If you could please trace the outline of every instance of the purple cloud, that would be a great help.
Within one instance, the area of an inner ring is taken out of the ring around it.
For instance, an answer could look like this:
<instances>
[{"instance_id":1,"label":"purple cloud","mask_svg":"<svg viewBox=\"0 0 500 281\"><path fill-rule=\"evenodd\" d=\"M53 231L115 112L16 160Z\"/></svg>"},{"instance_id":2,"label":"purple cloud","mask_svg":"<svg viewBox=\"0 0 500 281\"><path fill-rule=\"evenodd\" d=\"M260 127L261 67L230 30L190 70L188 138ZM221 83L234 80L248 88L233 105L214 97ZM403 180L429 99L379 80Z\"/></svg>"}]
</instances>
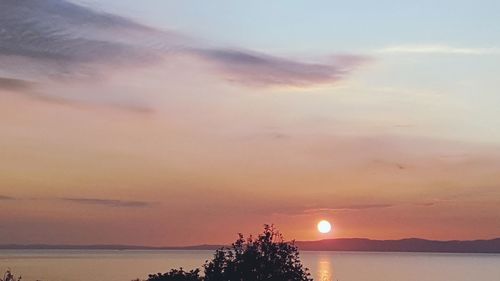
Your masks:
<instances>
[{"instance_id":1,"label":"purple cloud","mask_svg":"<svg viewBox=\"0 0 500 281\"><path fill-rule=\"evenodd\" d=\"M100 66L132 66L153 64L163 60L168 54L193 57L215 66L215 74L221 75L225 79L247 86L284 86L305 87L336 82L348 75L355 67L367 60L361 56L338 56L323 62L306 62L247 50L210 47L204 47L204 43L175 32L156 29L126 18L102 12L64 0L6 0L0 2L0 65L23 65L18 67L5 67L0 77L0 87L21 91L28 85L22 80L40 82L48 80L67 80L96 78L102 74ZM37 96L45 93L36 92Z\"/></svg>"},{"instance_id":2,"label":"purple cloud","mask_svg":"<svg viewBox=\"0 0 500 281\"><path fill-rule=\"evenodd\" d=\"M353 56L337 57L335 61L328 63L314 63L302 62L255 52L231 49L194 49L193 53L203 59L216 65L220 71L228 80L246 85L255 86L286 86L305 87L317 84L334 83L341 79L350 72L352 68L367 60L363 57L359 56Z\"/></svg>"},{"instance_id":3,"label":"purple cloud","mask_svg":"<svg viewBox=\"0 0 500 281\"><path fill-rule=\"evenodd\" d=\"M19 79L7 78L0 77L0 90L5 89L3 90L21 91L25 91L31 89L33 85L33 83L28 81Z\"/></svg>"}]
</instances>

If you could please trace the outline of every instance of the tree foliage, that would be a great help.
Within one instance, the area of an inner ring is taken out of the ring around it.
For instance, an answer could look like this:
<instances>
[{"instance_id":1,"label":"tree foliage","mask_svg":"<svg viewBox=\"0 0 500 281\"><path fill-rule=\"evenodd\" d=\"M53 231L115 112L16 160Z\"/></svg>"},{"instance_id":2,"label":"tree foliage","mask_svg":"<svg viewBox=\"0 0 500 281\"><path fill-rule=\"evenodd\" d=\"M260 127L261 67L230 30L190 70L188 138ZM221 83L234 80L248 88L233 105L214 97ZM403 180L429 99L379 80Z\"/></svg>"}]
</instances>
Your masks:
<instances>
[{"instance_id":1,"label":"tree foliage","mask_svg":"<svg viewBox=\"0 0 500 281\"><path fill-rule=\"evenodd\" d=\"M148 281L241 281L312 281L307 269L301 263L298 250L294 242L288 242L284 241L283 236L271 225L265 225L263 233L259 235L255 238L251 236L245 239L240 233L238 240L228 248L223 248L216 251L212 260L206 261L203 267L204 271L204 277L199 277L199 270L194 270L187 272L182 269L176 270L172 270L168 273L151 275Z\"/></svg>"},{"instance_id":2,"label":"tree foliage","mask_svg":"<svg viewBox=\"0 0 500 281\"><path fill-rule=\"evenodd\" d=\"M0 278L0 281L21 281L21 276L20 276L17 278L12 274L10 270L7 270L4 274L3 278L4 279Z\"/></svg>"},{"instance_id":3,"label":"tree foliage","mask_svg":"<svg viewBox=\"0 0 500 281\"><path fill-rule=\"evenodd\" d=\"M201 281L202 279L199 275L199 269L197 269L189 271L184 271L183 268L179 268L181 269L172 269L172 270L168 272L163 274L161 273L153 274L149 275L148 281Z\"/></svg>"}]
</instances>

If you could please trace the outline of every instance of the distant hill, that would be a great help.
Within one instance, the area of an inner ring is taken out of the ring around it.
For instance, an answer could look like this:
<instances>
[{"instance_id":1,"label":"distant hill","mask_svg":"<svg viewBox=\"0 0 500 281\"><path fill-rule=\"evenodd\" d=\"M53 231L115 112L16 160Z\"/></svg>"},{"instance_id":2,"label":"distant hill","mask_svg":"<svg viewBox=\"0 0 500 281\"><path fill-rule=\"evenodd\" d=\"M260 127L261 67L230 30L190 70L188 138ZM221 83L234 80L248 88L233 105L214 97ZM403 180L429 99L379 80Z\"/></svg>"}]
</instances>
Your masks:
<instances>
[{"instance_id":1,"label":"distant hill","mask_svg":"<svg viewBox=\"0 0 500 281\"><path fill-rule=\"evenodd\" d=\"M296 243L300 250L323 251L362 251L385 252L432 252L455 253L500 253L500 238L489 240L483 240L461 241L456 240L448 241L438 241L413 238L397 240L375 240L356 238L339 238L337 239L331 239L315 241L298 241Z\"/></svg>"},{"instance_id":2,"label":"distant hill","mask_svg":"<svg viewBox=\"0 0 500 281\"><path fill-rule=\"evenodd\" d=\"M500 253L500 238L488 240L482 240L460 241L456 240L448 241L439 241L414 238L395 240L374 240L359 238L338 238L336 239L330 239L314 241L297 241L296 244L300 250L307 251L360 251L383 252L430 252L453 253ZM49 249L62 250L214 250L225 246L223 245L201 245L174 247L156 247L125 245L48 245L40 244L24 245L10 244L8 245L0 245L0 249L36 249L45 250Z\"/></svg>"}]
</instances>

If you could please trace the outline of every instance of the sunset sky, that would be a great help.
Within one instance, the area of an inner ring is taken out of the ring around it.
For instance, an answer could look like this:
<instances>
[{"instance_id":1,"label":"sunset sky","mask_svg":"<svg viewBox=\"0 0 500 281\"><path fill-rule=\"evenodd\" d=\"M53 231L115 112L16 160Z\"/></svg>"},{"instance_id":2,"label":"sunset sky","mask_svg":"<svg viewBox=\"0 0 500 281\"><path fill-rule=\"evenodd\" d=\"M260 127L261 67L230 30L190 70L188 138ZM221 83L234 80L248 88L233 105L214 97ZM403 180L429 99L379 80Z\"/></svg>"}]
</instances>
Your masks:
<instances>
[{"instance_id":1,"label":"sunset sky","mask_svg":"<svg viewBox=\"0 0 500 281\"><path fill-rule=\"evenodd\" d=\"M0 243L183 245L232 242L238 232L256 233L264 223L275 223L288 239L307 240L338 237L460 239L500 238L500 2L496 0L348 1L317 1L261 0L245 1L95 0L75 1L53 0L0 0ZM332 234L318 235L315 223L324 218L335 224Z\"/></svg>"}]
</instances>

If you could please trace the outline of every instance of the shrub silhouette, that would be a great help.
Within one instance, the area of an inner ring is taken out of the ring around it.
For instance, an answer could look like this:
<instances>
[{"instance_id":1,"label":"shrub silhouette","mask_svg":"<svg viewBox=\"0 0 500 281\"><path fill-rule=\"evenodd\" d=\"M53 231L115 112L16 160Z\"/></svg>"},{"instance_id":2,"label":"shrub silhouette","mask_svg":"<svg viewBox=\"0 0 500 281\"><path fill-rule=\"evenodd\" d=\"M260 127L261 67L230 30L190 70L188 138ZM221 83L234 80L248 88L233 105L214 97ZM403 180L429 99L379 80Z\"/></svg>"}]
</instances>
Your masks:
<instances>
[{"instance_id":1,"label":"shrub silhouette","mask_svg":"<svg viewBox=\"0 0 500 281\"><path fill-rule=\"evenodd\" d=\"M22 279L20 275L17 279L16 279L14 275L12 274L10 270L7 270L4 274L3 279L0 278L0 281L20 281Z\"/></svg>"},{"instance_id":2,"label":"shrub silhouette","mask_svg":"<svg viewBox=\"0 0 500 281\"><path fill-rule=\"evenodd\" d=\"M188 272L183 270L183 268L179 268L181 269L173 269L169 272L165 273L164 274L160 273L149 275L148 281L199 281L203 279L199 276L199 269L192 270Z\"/></svg>"},{"instance_id":3,"label":"shrub silhouette","mask_svg":"<svg viewBox=\"0 0 500 281\"><path fill-rule=\"evenodd\" d=\"M187 272L182 269L174 270L164 274L160 274L150 275L148 281L241 281L312 281L307 268L304 268L300 260L298 250L293 241L289 242L284 241L283 236L271 225L265 225L263 233L254 238L251 236L245 240L240 233L238 240L228 248L223 248L216 251L212 260L206 261L203 267L204 271L204 277L199 277L199 270L194 270Z\"/></svg>"}]
</instances>

